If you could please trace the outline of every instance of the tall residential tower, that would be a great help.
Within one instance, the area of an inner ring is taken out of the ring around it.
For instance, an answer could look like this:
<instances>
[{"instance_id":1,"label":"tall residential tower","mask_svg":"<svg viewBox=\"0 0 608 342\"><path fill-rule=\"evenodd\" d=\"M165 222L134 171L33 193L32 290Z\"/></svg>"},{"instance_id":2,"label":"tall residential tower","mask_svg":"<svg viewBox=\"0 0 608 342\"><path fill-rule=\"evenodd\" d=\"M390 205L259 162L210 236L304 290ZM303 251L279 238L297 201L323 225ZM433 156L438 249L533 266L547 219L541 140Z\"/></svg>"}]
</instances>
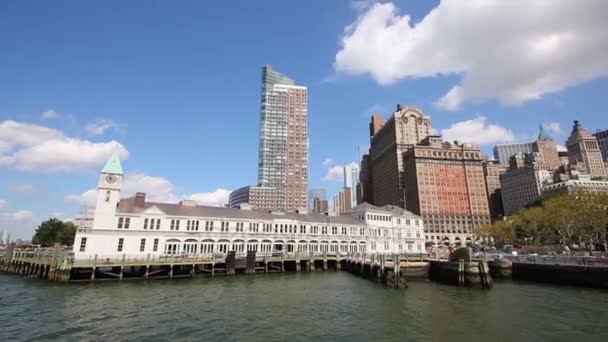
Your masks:
<instances>
[{"instance_id":1,"label":"tall residential tower","mask_svg":"<svg viewBox=\"0 0 608 342\"><path fill-rule=\"evenodd\" d=\"M258 177L258 186L274 188L278 189L278 202L277 209L292 211L307 207L308 183L308 166L307 87L296 85L294 81L281 73L275 71L269 66L263 66L262 71L262 85L260 127Z\"/></svg>"}]
</instances>

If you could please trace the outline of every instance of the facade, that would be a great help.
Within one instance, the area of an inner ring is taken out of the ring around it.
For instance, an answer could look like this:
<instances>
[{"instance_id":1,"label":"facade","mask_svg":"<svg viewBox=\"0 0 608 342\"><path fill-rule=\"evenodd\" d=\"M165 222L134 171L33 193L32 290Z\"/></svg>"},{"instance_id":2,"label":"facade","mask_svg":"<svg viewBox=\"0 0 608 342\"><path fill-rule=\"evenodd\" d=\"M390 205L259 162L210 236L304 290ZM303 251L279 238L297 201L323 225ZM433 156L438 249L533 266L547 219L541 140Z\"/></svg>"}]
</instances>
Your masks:
<instances>
[{"instance_id":1,"label":"facade","mask_svg":"<svg viewBox=\"0 0 608 342\"><path fill-rule=\"evenodd\" d=\"M569 161L568 152L566 151L559 151L558 154L560 161L561 166L569 166Z\"/></svg>"},{"instance_id":2,"label":"facade","mask_svg":"<svg viewBox=\"0 0 608 342\"><path fill-rule=\"evenodd\" d=\"M308 184L308 134L307 87L295 85L295 82L286 76L273 70L270 66L264 66L262 72L262 86L260 128L258 182L258 186L274 188L278 191L279 208L286 211L292 211L303 208L307 208Z\"/></svg>"},{"instance_id":3,"label":"facade","mask_svg":"<svg viewBox=\"0 0 608 342\"><path fill-rule=\"evenodd\" d=\"M237 208L244 204L248 204L252 206L252 208L262 210L264 209L269 210L278 210L281 208L280 199L280 193L277 188L258 186L246 186L235 190L230 193L228 206L231 208Z\"/></svg>"},{"instance_id":4,"label":"facade","mask_svg":"<svg viewBox=\"0 0 608 342\"><path fill-rule=\"evenodd\" d=\"M360 165L353 164L344 166L344 188L349 188L351 192L350 196L351 202L351 208L354 208L357 204L357 188L359 185L359 175L360 171L359 166Z\"/></svg>"},{"instance_id":5,"label":"facade","mask_svg":"<svg viewBox=\"0 0 608 342\"><path fill-rule=\"evenodd\" d=\"M518 154L511 159L521 159L523 155L526 165L515 168L512 167L509 171L500 175L501 191L504 212L505 216L509 216L526 205L540 198L544 184L553 180L553 173L551 169L545 165L541 153L530 153L526 154Z\"/></svg>"},{"instance_id":6,"label":"facade","mask_svg":"<svg viewBox=\"0 0 608 342\"><path fill-rule=\"evenodd\" d=\"M429 136L422 143L408 150L404 155L404 169L407 176L405 185L407 209L421 216L424 221L427 240L437 243L464 244L473 242L475 230L486 224L491 223L481 153L478 146L466 144L452 144L448 142L443 142L440 137Z\"/></svg>"},{"instance_id":7,"label":"facade","mask_svg":"<svg viewBox=\"0 0 608 342\"><path fill-rule=\"evenodd\" d=\"M570 179L565 181L551 184L547 184L543 187L542 192L542 197L548 197L571 193L574 192L597 193L598 192L608 192L608 181L602 180L580 179Z\"/></svg>"},{"instance_id":8,"label":"facade","mask_svg":"<svg viewBox=\"0 0 608 342\"><path fill-rule=\"evenodd\" d=\"M76 258L109 257L123 255L138 257L173 255L226 254L229 250L238 252L255 251L259 253L283 252L320 253L343 253L354 252L377 253L424 253L424 226L420 217L397 207L376 207L366 204L358 206L349 212L339 216L317 215L239 209L235 208L200 206L191 200L183 200L178 203L147 202L145 193L138 193L132 198L120 199L123 175L118 155L114 154L100 173L97 188L97 199L92 228L78 228L75 239L74 252Z\"/></svg>"},{"instance_id":9,"label":"facade","mask_svg":"<svg viewBox=\"0 0 608 342\"><path fill-rule=\"evenodd\" d=\"M608 162L608 130L603 130L593 134L596 139L597 139L600 150L601 151L604 162Z\"/></svg>"},{"instance_id":10,"label":"facade","mask_svg":"<svg viewBox=\"0 0 608 342\"><path fill-rule=\"evenodd\" d=\"M431 134L431 118L423 113L420 108L398 105L391 118L378 129L378 123L373 117L370 126L374 128L374 134L371 138L370 159L372 179L373 195L371 203L381 206L388 204L395 205L405 208L405 181L407 177L404 172L403 159L403 153L417 144Z\"/></svg>"},{"instance_id":11,"label":"facade","mask_svg":"<svg viewBox=\"0 0 608 342\"><path fill-rule=\"evenodd\" d=\"M312 211L313 214L325 214L329 212L329 208L327 199L322 199L318 197L315 197L312 201L313 204Z\"/></svg>"},{"instance_id":12,"label":"facade","mask_svg":"<svg viewBox=\"0 0 608 342\"><path fill-rule=\"evenodd\" d=\"M499 164L495 161L484 161L482 165L485 179L486 190L490 214L493 221L504 216L504 212L501 192L500 175L508 171L508 166Z\"/></svg>"},{"instance_id":13,"label":"facade","mask_svg":"<svg viewBox=\"0 0 608 342\"><path fill-rule=\"evenodd\" d=\"M79 213L76 214L73 222L77 229L89 229L93 227L94 214L94 210L90 209L89 210Z\"/></svg>"},{"instance_id":14,"label":"facade","mask_svg":"<svg viewBox=\"0 0 608 342\"><path fill-rule=\"evenodd\" d=\"M600 148L596 137L591 134L575 119L572 132L566 142L566 146L568 150L569 162L571 168L575 168L583 173L590 175L592 179L606 179L608 176Z\"/></svg>"},{"instance_id":15,"label":"facade","mask_svg":"<svg viewBox=\"0 0 608 342\"><path fill-rule=\"evenodd\" d=\"M504 144L496 145L493 150L495 159L498 160L499 164L508 165L512 156L519 153L530 153L534 152L534 148L533 143L517 143L513 144Z\"/></svg>"},{"instance_id":16,"label":"facade","mask_svg":"<svg viewBox=\"0 0 608 342\"><path fill-rule=\"evenodd\" d=\"M553 170L559 168L562 164L559 157L556 144L554 140L550 137L541 124L539 127L539 134L537 140L533 144L533 151L541 154L543 158L544 162L546 166Z\"/></svg>"}]
</instances>

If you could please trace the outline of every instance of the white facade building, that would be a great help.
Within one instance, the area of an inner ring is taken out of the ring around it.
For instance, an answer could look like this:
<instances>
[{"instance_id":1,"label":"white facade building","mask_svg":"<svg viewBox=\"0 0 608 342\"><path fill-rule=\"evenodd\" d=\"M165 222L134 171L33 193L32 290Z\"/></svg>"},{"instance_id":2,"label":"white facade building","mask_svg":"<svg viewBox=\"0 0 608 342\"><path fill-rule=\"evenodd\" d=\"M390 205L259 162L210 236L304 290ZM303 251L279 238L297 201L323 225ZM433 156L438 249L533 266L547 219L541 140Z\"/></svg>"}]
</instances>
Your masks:
<instances>
[{"instance_id":1,"label":"white facade building","mask_svg":"<svg viewBox=\"0 0 608 342\"><path fill-rule=\"evenodd\" d=\"M139 193L130 198L120 199L121 184L123 176L122 168L118 156L114 154L100 173L97 189L97 200L92 227L79 228L75 237L74 250L76 258L117 256L125 254L130 256L185 255L235 252L242 253L252 250L262 253L280 252L331 253L363 252L368 253L424 253L424 228L421 218L403 209L391 206L377 207L367 204L358 205L351 212L337 216L286 213L219 207L200 206L190 200L184 200L178 203L147 202L145 194Z\"/></svg>"}]
</instances>

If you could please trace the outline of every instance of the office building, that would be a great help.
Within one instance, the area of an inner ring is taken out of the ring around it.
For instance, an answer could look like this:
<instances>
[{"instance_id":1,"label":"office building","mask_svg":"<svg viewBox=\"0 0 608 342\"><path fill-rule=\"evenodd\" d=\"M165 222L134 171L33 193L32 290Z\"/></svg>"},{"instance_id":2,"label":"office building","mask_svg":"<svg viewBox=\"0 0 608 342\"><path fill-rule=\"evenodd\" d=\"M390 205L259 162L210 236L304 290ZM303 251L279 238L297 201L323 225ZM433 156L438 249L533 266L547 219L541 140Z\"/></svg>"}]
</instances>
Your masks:
<instances>
[{"instance_id":1,"label":"office building","mask_svg":"<svg viewBox=\"0 0 608 342\"><path fill-rule=\"evenodd\" d=\"M404 155L405 189L407 209L423 218L427 240L436 243L447 243L461 245L473 243L475 230L491 222L482 161L482 157L479 147L469 144L460 144L443 142L440 137L429 136L418 145L407 150Z\"/></svg>"},{"instance_id":2,"label":"office building","mask_svg":"<svg viewBox=\"0 0 608 342\"><path fill-rule=\"evenodd\" d=\"M246 186L235 190L230 193L228 206L231 208L238 208L243 204L249 204L253 209L268 210L282 210L283 208L280 204L281 195L277 188L258 186Z\"/></svg>"},{"instance_id":3,"label":"office building","mask_svg":"<svg viewBox=\"0 0 608 342\"><path fill-rule=\"evenodd\" d=\"M504 216L504 211L502 201L500 179L500 175L508 171L509 166L500 164L496 161L485 161L482 163L485 180L486 190L491 219L494 220L498 219Z\"/></svg>"},{"instance_id":4,"label":"office building","mask_svg":"<svg viewBox=\"0 0 608 342\"><path fill-rule=\"evenodd\" d=\"M604 162L608 162L608 130L603 130L593 134L596 139L597 139L600 150L601 151Z\"/></svg>"},{"instance_id":5,"label":"office building","mask_svg":"<svg viewBox=\"0 0 608 342\"><path fill-rule=\"evenodd\" d=\"M351 208L354 208L357 204L357 188L359 185L359 174L360 172L359 165L353 163L345 166L343 171L344 173L344 188L349 188L351 191L350 197L351 201Z\"/></svg>"},{"instance_id":6,"label":"office building","mask_svg":"<svg viewBox=\"0 0 608 342\"><path fill-rule=\"evenodd\" d=\"M329 208L327 199L322 199L318 197L314 197L312 201L313 204L312 211L313 214L325 214L329 212Z\"/></svg>"},{"instance_id":7,"label":"office building","mask_svg":"<svg viewBox=\"0 0 608 342\"><path fill-rule=\"evenodd\" d=\"M504 144L496 145L493 150L494 154L494 158L502 165L509 165L510 159L513 155L520 153L530 153L534 152L534 148L533 143L513 143L511 144Z\"/></svg>"},{"instance_id":8,"label":"office building","mask_svg":"<svg viewBox=\"0 0 608 342\"><path fill-rule=\"evenodd\" d=\"M541 154L537 152L525 154L518 154L512 157L512 159L524 160L524 166L513 167L508 171L500 175L501 191L504 212L505 216L509 216L525 206L539 199L542 193L543 186L548 182L551 182L553 178L553 173L551 169L545 165Z\"/></svg>"},{"instance_id":9,"label":"office building","mask_svg":"<svg viewBox=\"0 0 608 342\"><path fill-rule=\"evenodd\" d=\"M590 175L592 179L606 179L608 176L605 165L597 138L590 133L580 124L578 120L575 120L572 131L566 142L566 146L568 150L569 162L570 168L576 169L583 173Z\"/></svg>"},{"instance_id":10,"label":"office building","mask_svg":"<svg viewBox=\"0 0 608 342\"><path fill-rule=\"evenodd\" d=\"M551 169L555 169L559 168L562 164L559 157L556 144L555 142L549 135L541 124L539 127L539 132L537 140L532 143L533 147L533 152L537 152L541 154L543 158L545 165Z\"/></svg>"}]
</instances>

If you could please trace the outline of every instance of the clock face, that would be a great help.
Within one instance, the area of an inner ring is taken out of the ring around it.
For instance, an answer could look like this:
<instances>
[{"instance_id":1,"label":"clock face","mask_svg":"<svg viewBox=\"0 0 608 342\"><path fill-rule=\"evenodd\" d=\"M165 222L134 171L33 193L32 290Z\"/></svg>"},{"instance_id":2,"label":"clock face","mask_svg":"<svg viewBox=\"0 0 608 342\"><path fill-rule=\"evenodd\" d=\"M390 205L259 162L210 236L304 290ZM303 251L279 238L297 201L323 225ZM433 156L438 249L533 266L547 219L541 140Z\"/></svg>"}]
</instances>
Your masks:
<instances>
[{"instance_id":1,"label":"clock face","mask_svg":"<svg viewBox=\"0 0 608 342\"><path fill-rule=\"evenodd\" d=\"M110 174L105 176L105 181L109 184L113 184L117 181L117 177L114 175Z\"/></svg>"}]
</instances>

